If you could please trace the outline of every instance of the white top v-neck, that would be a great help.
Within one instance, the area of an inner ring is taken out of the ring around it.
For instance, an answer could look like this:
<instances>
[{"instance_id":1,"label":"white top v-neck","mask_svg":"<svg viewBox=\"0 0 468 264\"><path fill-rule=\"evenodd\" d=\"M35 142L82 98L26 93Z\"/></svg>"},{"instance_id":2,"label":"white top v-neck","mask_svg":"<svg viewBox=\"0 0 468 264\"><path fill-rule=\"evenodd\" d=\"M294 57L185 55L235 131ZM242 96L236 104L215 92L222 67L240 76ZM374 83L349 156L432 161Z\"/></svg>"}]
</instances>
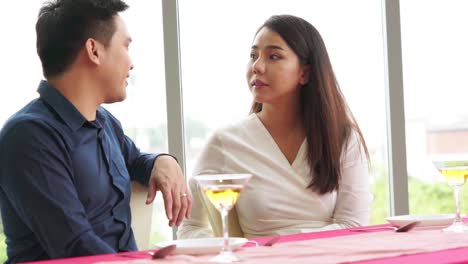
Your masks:
<instances>
[{"instance_id":1,"label":"white top v-neck","mask_svg":"<svg viewBox=\"0 0 468 264\"><path fill-rule=\"evenodd\" d=\"M289 161L280 148L274 139L264 125L260 119L256 114L253 114L248 117L251 117L252 121L253 122L257 123L256 126L260 130L262 130L264 135L265 135L266 141L265 139L265 144L271 144L271 146L275 149L275 153L277 153L278 160L284 159L290 166L294 168L296 166L296 162L298 162L303 158L305 153L306 143L306 139L304 139L292 163L289 162Z\"/></svg>"},{"instance_id":2,"label":"white top v-neck","mask_svg":"<svg viewBox=\"0 0 468 264\"><path fill-rule=\"evenodd\" d=\"M254 176L241 194L236 206L240 226L246 237L253 237L343 228L369 224L371 196L369 189L368 169L367 161L356 133L352 133L347 149L342 157L343 171L339 191L321 195L312 191L307 187L311 180L310 171L306 156L307 144L304 140L294 160L291 165L256 114L251 114L245 119L235 124L218 130L209 140L198 160L193 175L229 173L249 173ZM180 238L204 237L212 235L207 216L197 192L193 191L196 186L194 181L190 180L193 198L192 216L184 221L178 232Z\"/></svg>"}]
</instances>

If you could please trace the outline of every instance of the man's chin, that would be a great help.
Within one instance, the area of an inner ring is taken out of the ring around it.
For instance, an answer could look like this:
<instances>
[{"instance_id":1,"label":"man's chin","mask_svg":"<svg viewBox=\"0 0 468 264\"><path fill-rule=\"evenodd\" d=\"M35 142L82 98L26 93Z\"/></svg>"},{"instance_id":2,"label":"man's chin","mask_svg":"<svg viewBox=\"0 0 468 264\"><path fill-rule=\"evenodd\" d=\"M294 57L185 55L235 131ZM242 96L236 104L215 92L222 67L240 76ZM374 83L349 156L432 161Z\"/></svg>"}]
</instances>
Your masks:
<instances>
[{"instance_id":1,"label":"man's chin","mask_svg":"<svg viewBox=\"0 0 468 264\"><path fill-rule=\"evenodd\" d=\"M104 103L106 104L110 104L124 101L126 99L127 95L125 94L123 95L122 95L118 97L111 98L105 101Z\"/></svg>"},{"instance_id":2,"label":"man's chin","mask_svg":"<svg viewBox=\"0 0 468 264\"><path fill-rule=\"evenodd\" d=\"M115 102L120 102L124 101L127 97L126 95L123 96L116 99L118 100L115 100Z\"/></svg>"}]
</instances>

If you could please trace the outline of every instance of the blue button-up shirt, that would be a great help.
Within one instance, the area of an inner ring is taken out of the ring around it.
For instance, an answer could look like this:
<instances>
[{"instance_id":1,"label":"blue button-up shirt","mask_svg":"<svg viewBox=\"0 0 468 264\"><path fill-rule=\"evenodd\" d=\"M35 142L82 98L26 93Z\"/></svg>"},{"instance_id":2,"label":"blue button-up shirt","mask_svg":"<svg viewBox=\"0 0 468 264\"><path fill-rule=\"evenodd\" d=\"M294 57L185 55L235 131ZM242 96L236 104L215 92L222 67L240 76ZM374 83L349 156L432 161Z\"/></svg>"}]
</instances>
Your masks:
<instances>
[{"instance_id":1,"label":"blue button-up shirt","mask_svg":"<svg viewBox=\"0 0 468 264\"><path fill-rule=\"evenodd\" d=\"M42 80L38 89L40 97L34 100L10 118L0 132L0 202L8 255L7 263L14 262L137 250L131 226L131 216L129 204L131 191L130 180L136 180L144 184L148 182L156 155L141 153L131 140L125 136L119 121L103 108L97 110L96 120L89 121L56 89L47 82Z\"/></svg>"}]
</instances>

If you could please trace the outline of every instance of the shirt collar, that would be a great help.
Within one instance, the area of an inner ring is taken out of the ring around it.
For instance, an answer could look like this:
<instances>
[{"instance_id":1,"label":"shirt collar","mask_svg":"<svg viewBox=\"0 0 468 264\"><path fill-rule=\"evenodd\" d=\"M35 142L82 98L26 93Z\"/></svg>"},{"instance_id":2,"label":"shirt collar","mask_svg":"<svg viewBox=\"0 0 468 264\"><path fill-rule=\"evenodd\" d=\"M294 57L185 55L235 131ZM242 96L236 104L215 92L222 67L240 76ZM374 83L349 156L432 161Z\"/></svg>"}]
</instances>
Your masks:
<instances>
[{"instance_id":1,"label":"shirt collar","mask_svg":"<svg viewBox=\"0 0 468 264\"><path fill-rule=\"evenodd\" d=\"M101 106L97 109L96 114L96 120L95 120L98 128L101 128L105 126L106 120L106 116L104 108Z\"/></svg>"},{"instance_id":2,"label":"shirt collar","mask_svg":"<svg viewBox=\"0 0 468 264\"><path fill-rule=\"evenodd\" d=\"M53 109L73 131L77 131L87 121L85 117L78 111L72 103L65 98L61 92L54 87L48 82L44 80L42 80L39 85L38 90L37 90L43 100L49 105L53 108Z\"/></svg>"}]
</instances>

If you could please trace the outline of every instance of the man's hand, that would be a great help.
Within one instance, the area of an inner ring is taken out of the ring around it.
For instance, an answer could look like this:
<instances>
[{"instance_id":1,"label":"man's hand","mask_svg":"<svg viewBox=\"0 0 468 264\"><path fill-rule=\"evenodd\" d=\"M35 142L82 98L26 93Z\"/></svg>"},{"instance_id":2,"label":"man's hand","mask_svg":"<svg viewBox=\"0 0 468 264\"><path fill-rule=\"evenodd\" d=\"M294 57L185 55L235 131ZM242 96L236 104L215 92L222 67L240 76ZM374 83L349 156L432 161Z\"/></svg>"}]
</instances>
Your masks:
<instances>
[{"instance_id":1,"label":"man's hand","mask_svg":"<svg viewBox=\"0 0 468 264\"><path fill-rule=\"evenodd\" d=\"M184 218L184 216L189 219L191 210L192 202L190 194L184 177L181 168L173 157L166 155L160 155L156 160L153 166L149 182L149 189L146 204L150 204L154 201L157 191L161 191L163 196L167 218L169 219L169 226L173 226L174 222L178 227Z\"/></svg>"}]
</instances>

